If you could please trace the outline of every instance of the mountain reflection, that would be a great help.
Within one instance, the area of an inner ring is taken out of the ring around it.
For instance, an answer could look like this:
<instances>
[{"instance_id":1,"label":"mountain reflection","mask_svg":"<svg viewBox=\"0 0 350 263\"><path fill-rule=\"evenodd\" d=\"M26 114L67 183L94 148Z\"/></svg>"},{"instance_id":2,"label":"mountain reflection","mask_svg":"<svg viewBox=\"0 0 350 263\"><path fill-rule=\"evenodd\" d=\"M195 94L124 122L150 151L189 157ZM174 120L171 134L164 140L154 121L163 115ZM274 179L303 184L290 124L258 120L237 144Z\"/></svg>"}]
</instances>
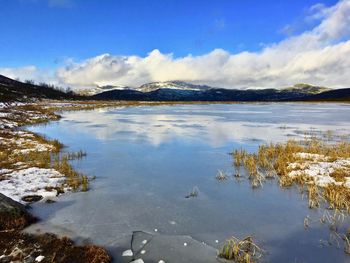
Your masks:
<instances>
[{"instance_id":1,"label":"mountain reflection","mask_svg":"<svg viewBox=\"0 0 350 263\"><path fill-rule=\"evenodd\" d=\"M348 128L348 123L337 122L342 117L335 111L331 112L327 106L309 108L304 105L285 104L282 110L282 105L276 104L268 105L187 105L177 106L143 107L107 109L85 112L70 112L65 114L65 118L69 123L70 129L78 129L101 140L113 140L118 139L122 136L124 140L141 141L156 146L178 140L185 142L195 142L204 143L217 147L233 141L240 143L251 141L271 142L282 141L289 137L299 137L312 130L326 131L333 129L335 123L337 123L337 132L341 133L343 129ZM327 118L329 123L325 123L324 114L333 116ZM316 121L322 117L322 124Z\"/></svg>"}]
</instances>

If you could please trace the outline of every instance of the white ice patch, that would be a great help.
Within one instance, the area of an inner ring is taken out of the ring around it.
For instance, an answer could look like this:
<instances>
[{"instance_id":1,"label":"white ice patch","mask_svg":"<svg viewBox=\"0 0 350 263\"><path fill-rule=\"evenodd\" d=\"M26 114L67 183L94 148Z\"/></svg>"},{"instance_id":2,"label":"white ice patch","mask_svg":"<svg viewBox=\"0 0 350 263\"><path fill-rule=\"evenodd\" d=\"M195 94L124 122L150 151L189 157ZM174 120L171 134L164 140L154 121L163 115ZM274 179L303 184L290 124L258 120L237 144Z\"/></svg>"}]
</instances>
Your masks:
<instances>
[{"instance_id":1,"label":"white ice patch","mask_svg":"<svg viewBox=\"0 0 350 263\"><path fill-rule=\"evenodd\" d=\"M123 258L124 257L132 257L133 255L132 249L131 251L130 249L125 251L122 253Z\"/></svg>"},{"instance_id":2,"label":"white ice patch","mask_svg":"<svg viewBox=\"0 0 350 263\"><path fill-rule=\"evenodd\" d=\"M40 195L44 197L44 200L54 198L56 197L57 193L56 191L48 191L44 189L47 187L58 187L65 183L65 176L53 169L46 169L33 167L33 168L24 169L7 174L8 179L0 181L0 192L9 197L17 201L22 202L21 198L28 195Z\"/></svg>"},{"instance_id":3,"label":"white ice patch","mask_svg":"<svg viewBox=\"0 0 350 263\"><path fill-rule=\"evenodd\" d=\"M35 258L36 263L37 262L41 262L45 257L41 255Z\"/></svg>"}]
</instances>

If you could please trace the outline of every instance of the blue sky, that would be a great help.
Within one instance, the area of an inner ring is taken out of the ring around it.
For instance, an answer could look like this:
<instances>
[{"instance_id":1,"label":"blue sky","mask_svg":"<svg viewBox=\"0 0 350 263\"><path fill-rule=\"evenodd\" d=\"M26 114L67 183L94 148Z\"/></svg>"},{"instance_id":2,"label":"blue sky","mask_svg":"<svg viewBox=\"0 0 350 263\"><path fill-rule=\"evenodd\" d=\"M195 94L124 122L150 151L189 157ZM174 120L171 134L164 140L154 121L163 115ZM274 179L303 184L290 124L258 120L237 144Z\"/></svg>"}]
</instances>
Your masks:
<instances>
[{"instance_id":1,"label":"blue sky","mask_svg":"<svg viewBox=\"0 0 350 263\"><path fill-rule=\"evenodd\" d=\"M0 42L0 67L16 67L31 64L41 67L53 67L69 58L80 60L95 56L104 53L128 55L145 55L154 49L158 49L164 53L173 53L175 57L189 54L198 55L207 53L216 48L221 48L234 53L244 50L253 51L259 50L263 44L278 42L286 36L282 29L288 24L295 26L293 34L312 25L299 20L306 14L309 7L319 2L318 0L263 1L257 0L161 0L157 1L141 0L0 0L1 9L0 24L1 37ZM333 5L336 1L321 1L327 5Z\"/></svg>"},{"instance_id":2,"label":"blue sky","mask_svg":"<svg viewBox=\"0 0 350 263\"><path fill-rule=\"evenodd\" d=\"M181 80L196 84L204 84L229 88L280 88L301 82L330 87L350 87L350 12L350 0L290 0L280 1L264 0L163 0L159 1L129 0L0 0L1 11L0 22L0 74L15 78L43 81L79 89L107 85L130 86L134 87L148 82L159 81Z\"/></svg>"}]
</instances>

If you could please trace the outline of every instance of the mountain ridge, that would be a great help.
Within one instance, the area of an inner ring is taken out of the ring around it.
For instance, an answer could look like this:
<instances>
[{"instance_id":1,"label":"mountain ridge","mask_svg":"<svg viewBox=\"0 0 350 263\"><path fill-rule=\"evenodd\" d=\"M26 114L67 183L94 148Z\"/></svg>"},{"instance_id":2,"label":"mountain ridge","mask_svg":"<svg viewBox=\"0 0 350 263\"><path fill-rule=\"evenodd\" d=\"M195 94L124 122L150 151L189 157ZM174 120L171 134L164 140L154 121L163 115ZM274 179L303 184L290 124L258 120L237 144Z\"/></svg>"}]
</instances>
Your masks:
<instances>
[{"instance_id":1,"label":"mountain ridge","mask_svg":"<svg viewBox=\"0 0 350 263\"><path fill-rule=\"evenodd\" d=\"M93 96L94 99L131 100L160 101L253 101L296 101L317 99L316 95L325 93L330 96L320 96L320 100L332 100L335 95L337 100L341 100L343 95L345 101L348 101L350 96L350 89L344 89L340 92L331 92L331 89L324 87L315 86L308 84L301 83L293 86L280 89L271 88L269 89L247 89L243 90L239 89L228 89L211 87L206 85L201 85L189 84L185 82L177 82L172 81L168 82L155 82L142 85L139 88L126 90L110 90Z\"/></svg>"},{"instance_id":2,"label":"mountain ridge","mask_svg":"<svg viewBox=\"0 0 350 263\"><path fill-rule=\"evenodd\" d=\"M249 102L269 101L273 102L284 101L350 101L350 89L333 89L305 84L297 84L293 86L281 89L247 89L243 90L218 88L205 85L190 84L182 81L154 82L142 85L138 88L134 89L128 87L110 86L100 87L101 93L85 96L75 94L71 91L64 91L56 87L44 83L38 84L28 81L25 83L0 75L0 101L29 101L39 99L55 99L62 100L66 99L70 100L74 99L89 100L129 100L152 101L196 101Z\"/></svg>"}]
</instances>

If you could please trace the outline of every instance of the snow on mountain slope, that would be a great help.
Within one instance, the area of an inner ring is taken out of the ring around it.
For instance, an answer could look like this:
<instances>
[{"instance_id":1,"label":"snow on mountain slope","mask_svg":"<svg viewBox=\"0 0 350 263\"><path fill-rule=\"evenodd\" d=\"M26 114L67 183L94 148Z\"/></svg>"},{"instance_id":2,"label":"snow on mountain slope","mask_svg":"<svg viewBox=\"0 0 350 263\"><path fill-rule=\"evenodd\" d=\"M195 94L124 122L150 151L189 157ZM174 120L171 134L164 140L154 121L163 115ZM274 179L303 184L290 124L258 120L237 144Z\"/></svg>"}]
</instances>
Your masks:
<instances>
[{"instance_id":1,"label":"snow on mountain slope","mask_svg":"<svg viewBox=\"0 0 350 263\"><path fill-rule=\"evenodd\" d=\"M143 92L150 92L159 89L167 89L186 90L198 90L196 91L211 89L212 87L204 85L197 85L184 82L180 81L168 81L164 82L154 82L145 84L136 89L137 90Z\"/></svg>"}]
</instances>

